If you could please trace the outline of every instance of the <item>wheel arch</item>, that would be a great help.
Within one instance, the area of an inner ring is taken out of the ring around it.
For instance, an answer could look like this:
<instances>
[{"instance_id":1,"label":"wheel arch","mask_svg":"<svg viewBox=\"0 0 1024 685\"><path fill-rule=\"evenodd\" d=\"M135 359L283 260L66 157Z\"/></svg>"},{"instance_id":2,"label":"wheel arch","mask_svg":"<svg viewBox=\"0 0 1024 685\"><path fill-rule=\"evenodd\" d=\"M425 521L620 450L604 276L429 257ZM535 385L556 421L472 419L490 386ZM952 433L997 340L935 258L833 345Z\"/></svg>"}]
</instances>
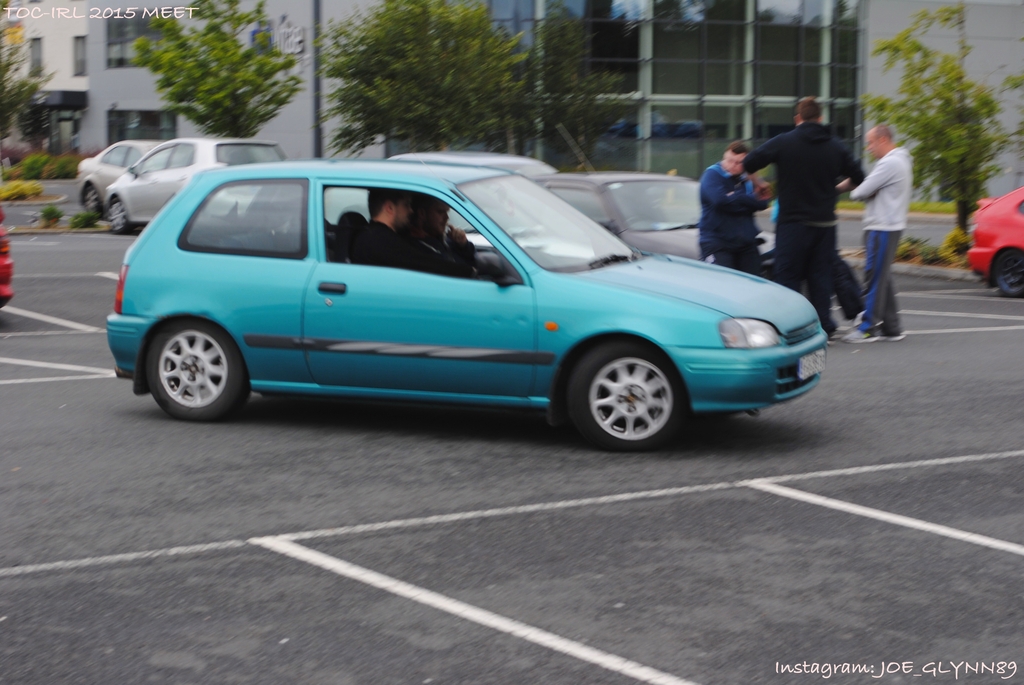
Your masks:
<instances>
[{"instance_id":1,"label":"wheel arch","mask_svg":"<svg viewBox=\"0 0 1024 685\"><path fill-rule=\"evenodd\" d=\"M162 319L148 329L140 345L135 362L135 370L133 378L133 391L135 395L143 395L150 392L150 388L146 362L153 339L160 332L173 325L188 321L199 321L216 327L233 343L238 350L246 380L246 385L250 383L246 359L238 342L228 330L218 322L210 318L193 314L177 314Z\"/></svg>"},{"instance_id":2,"label":"wheel arch","mask_svg":"<svg viewBox=\"0 0 1024 685\"><path fill-rule=\"evenodd\" d=\"M1009 244L1005 244L997 249L993 255L989 263L988 273L988 277L987 281L990 287L994 287L997 285L996 278L996 266L1000 258L1007 252L1012 251L1024 252L1024 248Z\"/></svg>"},{"instance_id":3,"label":"wheel arch","mask_svg":"<svg viewBox=\"0 0 1024 685\"><path fill-rule=\"evenodd\" d=\"M673 374L684 395L685 405L692 414L692 407L685 381L680 371L663 348L648 338L637 334L624 332L610 332L593 336L579 342L564 355L555 372L549 390L549 403L547 411L547 422L553 426L559 426L568 422L567 391L568 382L573 370L582 358L592 350L605 344L619 342L627 342L639 344L647 348L654 354L662 358L666 365L666 373Z\"/></svg>"}]
</instances>

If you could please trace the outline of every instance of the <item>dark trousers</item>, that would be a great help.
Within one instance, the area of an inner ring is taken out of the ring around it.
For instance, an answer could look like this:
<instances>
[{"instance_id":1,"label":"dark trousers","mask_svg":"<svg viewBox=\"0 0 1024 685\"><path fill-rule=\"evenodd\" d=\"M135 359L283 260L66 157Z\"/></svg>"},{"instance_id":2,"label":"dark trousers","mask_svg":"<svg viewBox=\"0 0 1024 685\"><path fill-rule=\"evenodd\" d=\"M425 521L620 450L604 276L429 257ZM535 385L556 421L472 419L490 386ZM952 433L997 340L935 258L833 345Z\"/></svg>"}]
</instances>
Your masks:
<instances>
[{"instance_id":1,"label":"dark trousers","mask_svg":"<svg viewBox=\"0 0 1024 685\"><path fill-rule=\"evenodd\" d=\"M861 287L849 265L836 252L833 264L833 279L836 298L843 312L844 317L848 320L852 320L865 309L862 298Z\"/></svg>"},{"instance_id":2,"label":"dark trousers","mask_svg":"<svg viewBox=\"0 0 1024 685\"><path fill-rule=\"evenodd\" d=\"M833 262L836 251L836 228L811 226L798 223L779 223L776 228L776 238L774 276L776 282L800 293L803 282L807 284L808 299L817 312L822 327L828 335L833 333L837 326L831 316L831 301L833 290Z\"/></svg>"},{"instance_id":3,"label":"dark trousers","mask_svg":"<svg viewBox=\"0 0 1024 685\"><path fill-rule=\"evenodd\" d=\"M762 271L762 260L756 244L743 248L728 250L721 250L713 252L704 256L705 262L741 271L753 275L760 276Z\"/></svg>"}]
</instances>

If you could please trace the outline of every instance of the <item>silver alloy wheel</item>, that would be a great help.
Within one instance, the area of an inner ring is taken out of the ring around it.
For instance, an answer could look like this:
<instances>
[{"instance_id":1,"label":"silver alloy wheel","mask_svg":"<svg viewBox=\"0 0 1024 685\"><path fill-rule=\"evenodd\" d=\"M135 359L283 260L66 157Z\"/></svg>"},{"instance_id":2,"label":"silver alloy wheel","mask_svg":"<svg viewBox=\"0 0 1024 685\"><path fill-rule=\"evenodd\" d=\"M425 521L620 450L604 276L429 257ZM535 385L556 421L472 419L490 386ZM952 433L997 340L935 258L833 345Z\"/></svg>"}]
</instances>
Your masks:
<instances>
[{"instance_id":1,"label":"silver alloy wheel","mask_svg":"<svg viewBox=\"0 0 1024 685\"><path fill-rule=\"evenodd\" d=\"M94 186L91 184L87 184L85 191L83 204L86 210L96 213L102 217L102 203L98 193Z\"/></svg>"},{"instance_id":2,"label":"silver alloy wheel","mask_svg":"<svg viewBox=\"0 0 1024 685\"><path fill-rule=\"evenodd\" d=\"M645 439L655 435L665 427L672 415L674 399L670 382L659 368L648 361L638 358L619 358L605 365L592 379L588 395L589 408L596 422L604 431L618 439L634 441Z\"/></svg>"},{"instance_id":3,"label":"silver alloy wheel","mask_svg":"<svg viewBox=\"0 0 1024 685\"><path fill-rule=\"evenodd\" d=\"M126 231L128 226L128 219L126 210L123 204L119 199L115 199L110 205L109 212L110 227L112 232L117 233L121 233Z\"/></svg>"},{"instance_id":4,"label":"silver alloy wheel","mask_svg":"<svg viewBox=\"0 0 1024 685\"><path fill-rule=\"evenodd\" d=\"M224 351L214 338L203 332L195 330L185 330L178 333L167 342L160 354L159 363L160 381L169 398L183 407L190 408L205 407L219 398L225 389L229 371Z\"/></svg>"}]
</instances>

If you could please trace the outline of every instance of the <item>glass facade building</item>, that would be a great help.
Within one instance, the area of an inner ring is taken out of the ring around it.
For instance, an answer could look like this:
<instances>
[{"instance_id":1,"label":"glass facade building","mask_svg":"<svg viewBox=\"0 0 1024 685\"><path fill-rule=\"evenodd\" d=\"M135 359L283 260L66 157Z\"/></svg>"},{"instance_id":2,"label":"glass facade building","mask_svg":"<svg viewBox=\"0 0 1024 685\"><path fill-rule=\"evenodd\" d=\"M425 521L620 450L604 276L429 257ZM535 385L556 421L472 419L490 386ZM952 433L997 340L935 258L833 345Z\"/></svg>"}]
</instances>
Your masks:
<instances>
[{"instance_id":1,"label":"glass facade building","mask_svg":"<svg viewBox=\"0 0 1024 685\"><path fill-rule=\"evenodd\" d=\"M588 68L620 75L620 96L636 104L635 118L614 125L595 151L594 165L661 171L676 169L680 175L699 176L705 167L718 160L729 141L740 138L758 143L793 127L793 108L800 96L817 96L834 131L854 149L859 149L859 70L862 40L861 0L559 0L569 13L585 22L590 42ZM523 33L528 43L534 26L553 6L552 0L488 0L494 22L512 33Z\"/></svg>"}]
</instances>

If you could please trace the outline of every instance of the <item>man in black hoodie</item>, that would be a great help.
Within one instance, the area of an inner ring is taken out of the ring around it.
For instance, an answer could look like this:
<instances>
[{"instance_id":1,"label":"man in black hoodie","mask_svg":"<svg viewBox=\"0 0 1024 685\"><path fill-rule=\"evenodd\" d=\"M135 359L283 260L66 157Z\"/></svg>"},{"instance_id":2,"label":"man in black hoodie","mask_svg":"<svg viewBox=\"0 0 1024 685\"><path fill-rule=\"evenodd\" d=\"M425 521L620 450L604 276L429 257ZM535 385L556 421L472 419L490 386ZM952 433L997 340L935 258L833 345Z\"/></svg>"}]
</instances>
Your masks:
<instances>
[{"instance_id":1,"label":"man in black hoodie","mask_svg":"<svg viewBox=\"0 0 1024 685\"><path fill-rule=\"evenodd\" d=\"M859 185L865 178L860 164L843 144L821 122L821 107L812 96L797 103L794 130L775 137L748 154L743 164L746 173L753 173L773 163L777 164L777 181L776 192L780 209L776 231L774 274L776 282L800 292L802 283L806 280L809 300L817 312L823 329L831 338L837 327L831 317L832 265L836 247L836 184L848 178L851 186Z\"/></svg>"}]
</instances>

